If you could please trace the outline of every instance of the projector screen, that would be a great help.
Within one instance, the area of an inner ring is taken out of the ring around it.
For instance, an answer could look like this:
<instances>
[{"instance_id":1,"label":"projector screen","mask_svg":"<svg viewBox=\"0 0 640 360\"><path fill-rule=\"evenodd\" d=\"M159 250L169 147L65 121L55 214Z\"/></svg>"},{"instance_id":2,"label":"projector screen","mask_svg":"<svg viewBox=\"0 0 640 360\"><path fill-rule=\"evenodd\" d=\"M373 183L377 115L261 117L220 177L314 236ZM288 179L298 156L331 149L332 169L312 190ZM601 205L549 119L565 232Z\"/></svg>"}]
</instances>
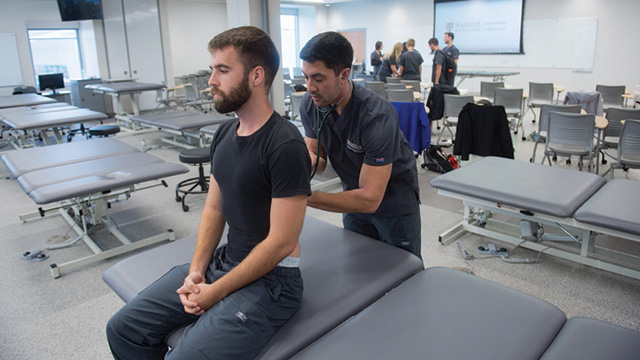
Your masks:
<instances>
[{"instance_id":1,"label":"projector screen","mask_svg":"<svg viewBox=\"0 0 640 360\"><path fill-rule=\"evenodd\" d=\"M434 37L438 38L442 49L446 46L443 42L445 32L452 32L454 36L454 45L464 54L523 54L522 37L522 24L524 4L524 0L434 0Z\"/></svg>"}]
</instances>

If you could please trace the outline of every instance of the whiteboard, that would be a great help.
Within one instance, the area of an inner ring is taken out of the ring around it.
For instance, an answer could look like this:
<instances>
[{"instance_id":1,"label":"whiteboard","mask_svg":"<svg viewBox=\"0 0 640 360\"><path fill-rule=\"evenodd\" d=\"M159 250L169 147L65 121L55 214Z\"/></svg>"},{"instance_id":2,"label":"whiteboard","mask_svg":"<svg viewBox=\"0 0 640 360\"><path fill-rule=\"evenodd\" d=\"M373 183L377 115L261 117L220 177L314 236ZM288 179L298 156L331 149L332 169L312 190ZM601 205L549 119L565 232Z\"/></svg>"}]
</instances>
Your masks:
<instances>
[{"instance_id":1,"label":"whiteboard","mask_svg":"<svg viewBox=\"0 0 640 360\"><path fill-rule=\"evenodd\" d=\"M569 18L557 19L525 20L523 24L523 40L524 54L506 55L460 55L460 67L515 67L538 68L553 68L583 70L592 70L594 61L597 31L597 17L589 18Z\"/></svg>"},{"instance_id":2,"label":"whiteboard","mask_svg":"<svg viewBox=\"0 0 640 360\"><path fill-rule=\"evenodd\" d=\"M22 75L15 33L0 33L0 49L2 49L2 56L0 56L0 87L7 87L23 85Z\"/></svg>"}]
</instances>

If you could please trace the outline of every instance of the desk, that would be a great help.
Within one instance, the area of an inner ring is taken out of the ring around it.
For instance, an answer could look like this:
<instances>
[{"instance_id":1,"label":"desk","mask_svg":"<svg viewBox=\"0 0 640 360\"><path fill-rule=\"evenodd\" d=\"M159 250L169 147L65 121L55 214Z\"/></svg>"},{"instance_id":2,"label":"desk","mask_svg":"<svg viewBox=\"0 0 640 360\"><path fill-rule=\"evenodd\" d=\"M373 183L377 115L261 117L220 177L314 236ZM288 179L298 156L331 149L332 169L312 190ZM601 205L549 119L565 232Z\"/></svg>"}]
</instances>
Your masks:
<instances>
[{"instance_id":1,"label":"desk","mask_svg":"<svg viewBox=\"0 0 640 360\"><path fill-rule=\"evenodd\" d=\"M431 132L429 119L423 103L419 102L391 102L397 113L398 114L399 124L401 130L414 151L424 155L424 151L429 147L431 139Z\"/></svg>"},{"instance_id":2,"label":"desk","mask_svg":"<svg viewBox=\"0 0 640 360\"><path fill-rule=\"evenodd\" d=\"M629 99L633 101L634 97L632 94L628 94L626 93L621 95L624 100L623 107L627 108L627 100L629 100ZM632 106L633 108L633 103Z\"/></svg>"},{"instance_id":3,"label":"desk","mask_svg":"<svg viewBox=\"0 0 640 360\"><path fill-rule=\"evenodd\" d=\"M493 78L493 81L504 81L504 78L507 76L519 75L519 72L511 72L489 71L458 71L456 75L461 78L456 87L458 87L466 78L481 77L489 77Z\"/></svg>"},{"instance_id":4,"label":"desk","mask_svg":"<svg viewBox=\"0 0 640 360\"><path fill-rule=\"evenodd\" d=\"M556 85L555 87L554 85L554 90L555 90L557 94L556 99L556 103L559 103L559 99L560 93L566 90L566 86L562 85Z\"/></svg>"}]
</instances>

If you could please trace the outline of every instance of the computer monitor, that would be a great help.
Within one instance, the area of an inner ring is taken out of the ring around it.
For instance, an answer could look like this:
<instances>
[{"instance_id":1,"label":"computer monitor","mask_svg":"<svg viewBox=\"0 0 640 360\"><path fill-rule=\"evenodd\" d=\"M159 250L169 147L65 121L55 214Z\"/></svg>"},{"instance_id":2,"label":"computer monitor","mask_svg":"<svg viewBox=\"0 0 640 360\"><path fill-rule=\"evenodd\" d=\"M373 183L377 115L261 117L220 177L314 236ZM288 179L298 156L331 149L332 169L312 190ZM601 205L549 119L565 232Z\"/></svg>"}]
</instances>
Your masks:
<instances>
[{"instance_id":1,"label":"computer monitor","mask_svg":"<svg viewBox=\"0 0 640 360\"><path fill-rule=\"evenodd\" d=\"M65 87L63 73L56 73L52 74L40 75L38 77L39 83L39 87L41 91L48 89L52 89L54 94L56 93L56 89L60 89Z\"/></svg>"}]
</instances>

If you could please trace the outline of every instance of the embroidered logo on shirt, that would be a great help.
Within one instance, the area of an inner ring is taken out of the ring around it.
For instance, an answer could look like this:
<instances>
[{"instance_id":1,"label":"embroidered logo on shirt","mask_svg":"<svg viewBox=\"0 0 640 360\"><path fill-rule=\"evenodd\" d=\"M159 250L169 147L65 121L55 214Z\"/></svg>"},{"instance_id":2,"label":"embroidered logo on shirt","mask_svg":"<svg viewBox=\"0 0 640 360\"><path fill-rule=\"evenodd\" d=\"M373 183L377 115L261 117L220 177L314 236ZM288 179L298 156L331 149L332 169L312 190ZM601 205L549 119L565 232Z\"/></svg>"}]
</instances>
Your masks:
<instances>
[{"instance_id":1,"label":"embroidered logo on shirt","mask_svg":"<svg viewBox=\"0 0 640 360\"><path fill-rule=\"evenodd\" d=\"M379 163L383 163L385 160L382 156L381 158L377 158L376 157L375 162Z\"/></svg>"},{"instance_id":2,"label":"embroidered logo on shirt","mask_svg":"<svg viewBox=\"0 0 640 360\"><path fill-rule=\"evenodd\" d=\"M244 324L248 319L248 317L243 313L239 311L235 313L235 316L241 320Z\"/></svg>"},{"instance_id":3,"label":"embroidered logo on shirt","mask_svg":"<svg viewBox=\"0 0 640 360\"><path fill-rule=\"evenodd\" d=\"M364 150L362 146L354 143L347 139L347 144L346 144L348 149L356 153L360 153L364 152Z\"/></svg>"}]
</instances>

